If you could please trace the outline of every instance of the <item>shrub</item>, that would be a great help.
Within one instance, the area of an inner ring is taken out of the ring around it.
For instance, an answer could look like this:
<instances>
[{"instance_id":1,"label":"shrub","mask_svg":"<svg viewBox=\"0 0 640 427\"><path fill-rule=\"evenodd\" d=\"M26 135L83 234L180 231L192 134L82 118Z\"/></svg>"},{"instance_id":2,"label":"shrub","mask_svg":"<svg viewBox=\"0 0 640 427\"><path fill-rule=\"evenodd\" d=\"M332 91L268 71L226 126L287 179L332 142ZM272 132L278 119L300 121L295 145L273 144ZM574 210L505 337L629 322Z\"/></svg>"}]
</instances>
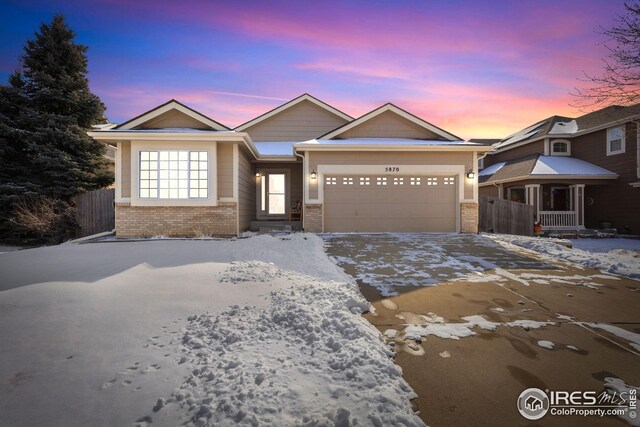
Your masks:
<instances>
[{"instance_id":1,"label":"shrub","mask_svg":"<svg viewBox=\"0 0 640 427\"><path fill-rule=\"evenodd\" d=\"M77 227L75 216L75 208L64 200L58 198L42 196L37 198L23 199L15 203L12 213L11 221L19 232L26 238L35 238L42 241L61 243L66 238L73 236Z\"/></svg>"}]
</instances>

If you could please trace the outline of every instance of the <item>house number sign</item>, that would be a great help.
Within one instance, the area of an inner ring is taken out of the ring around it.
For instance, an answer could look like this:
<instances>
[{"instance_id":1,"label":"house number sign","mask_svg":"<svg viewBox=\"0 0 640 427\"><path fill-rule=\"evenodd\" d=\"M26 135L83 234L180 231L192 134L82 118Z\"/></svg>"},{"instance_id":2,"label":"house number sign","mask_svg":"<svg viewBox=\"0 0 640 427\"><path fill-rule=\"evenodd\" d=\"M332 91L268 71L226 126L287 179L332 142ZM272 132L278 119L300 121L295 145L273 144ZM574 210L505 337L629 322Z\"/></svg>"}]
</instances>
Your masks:
<instances>
[{"instance_id":1,"label":"house number sign","mask_svg":"<svg viewBox=\"0 0 640 427\"><path fill-rule=\"evenodd\" d=\"M398 167L385 167L385 172L400 172L400 168Z\"/></svg>"}]
</instances>

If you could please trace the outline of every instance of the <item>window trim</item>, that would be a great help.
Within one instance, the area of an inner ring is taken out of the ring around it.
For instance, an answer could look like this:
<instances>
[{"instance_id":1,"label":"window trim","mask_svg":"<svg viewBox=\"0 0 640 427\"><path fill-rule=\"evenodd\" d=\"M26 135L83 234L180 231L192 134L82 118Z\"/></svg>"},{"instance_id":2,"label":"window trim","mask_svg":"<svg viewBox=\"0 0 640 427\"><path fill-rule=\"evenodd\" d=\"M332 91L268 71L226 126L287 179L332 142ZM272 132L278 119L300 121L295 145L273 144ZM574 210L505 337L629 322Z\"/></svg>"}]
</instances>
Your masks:
<instances>
[{"instance_id":1,"label":"window trim","mask_svg":"<svg viewBox=\"0 0 640 427\"><path fill-rule=\"evenodd\" d=\"M563 139L557 139L559 140L554 140L549 143L549 154L552 156L571 156L571 141L570 141ZM554 150L554 146L559 143L563 143L566 144L567 148L567 152L555 152Z\"/></svg>"},{"instance_id":2,"label":"window trim","mask_svg":"<svg viewBox=\"0 0 640 427\"><path fill-rule=\"evenodd\" d=\"M615 126L606 129L606 152L607 156L622 154L626 152L626 134L625 136L626 129L624 123L623 125ZM619 150L612 151L610 145L613 140L610 137L610 131L617 128L621 128L621 149Z\"/></svg>"},{"instance_id":3,"label":"window trim","mask_svg":"<svg viewBox=\"0 0 640 427\"><path fill-rule=\"evenodd\" d=\"M218 206L217 177L217 143L214 141L181 141L177 143L173 141L169 144L168 142L140 141L131 141L131 148L130 177L131 206ZM208 198L171 199L149 198L140 198L140 151L208 151L208 173L207 177Z\"/></svg>"}]
</instances>

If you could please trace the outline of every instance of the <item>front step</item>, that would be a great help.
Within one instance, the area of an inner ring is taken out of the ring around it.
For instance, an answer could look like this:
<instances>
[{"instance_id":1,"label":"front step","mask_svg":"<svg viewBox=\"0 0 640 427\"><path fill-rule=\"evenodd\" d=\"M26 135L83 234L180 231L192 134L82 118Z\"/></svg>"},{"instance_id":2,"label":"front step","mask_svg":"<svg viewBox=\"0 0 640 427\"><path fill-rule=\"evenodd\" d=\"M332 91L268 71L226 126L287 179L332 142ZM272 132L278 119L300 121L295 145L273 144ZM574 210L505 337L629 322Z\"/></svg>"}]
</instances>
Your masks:
<instances>
[{"instance_id":1,"label":"front step","mask_svg":"<svg viewBox=\"0 0 640 427\"><path fill-rule=\"evenodd\" d=\"M258 231L262 232L264 226L264 232L279 231L283 232L300 231L302 230L302 223L299 221L287 221L261 220L257 220L250 223L250 231ZM290 228L280 229L275 227L288 227Z\"/></svg>"},{"instance_id":2,"label":"front step","mask_svg":"<svg viewBox=\"0 0 640 427\"><path fill-rule=\"evenodd\" d=\"M259 233L291 233L293 228L289 225L269 225L267 226L261 226L259 229Z\"/></svg>"}]
</instances>

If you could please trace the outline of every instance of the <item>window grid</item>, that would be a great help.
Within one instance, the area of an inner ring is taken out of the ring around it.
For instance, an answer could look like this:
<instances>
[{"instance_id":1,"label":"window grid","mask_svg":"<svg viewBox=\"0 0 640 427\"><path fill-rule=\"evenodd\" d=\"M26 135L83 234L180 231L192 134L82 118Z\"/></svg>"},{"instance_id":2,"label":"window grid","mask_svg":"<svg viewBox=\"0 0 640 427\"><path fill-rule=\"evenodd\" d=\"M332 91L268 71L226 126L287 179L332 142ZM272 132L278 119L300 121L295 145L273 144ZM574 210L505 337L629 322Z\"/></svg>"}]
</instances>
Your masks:
<instances>
[{"instance_id":1,"label":"window grid","mask_svg":"<svg viewBox=\"0 0 640 427\"><path fill-rule=\"evenodd\" d=\"M360 185L370 185L370 178L368 177L360 177Z\"/></svg>"},{"instance_id":2,"label":"window grid","mask_svg":"<svg viewBox=\"0 0 640 427\"><path fill-rule=\"evenodd\" d=\"M553 144L553 153L566 153L568 152L568 148L567 143L561 142L557 142Z\"/></svg>"},{"instance_id":3,"label":"window grid","mask_svg":"<svg viewBox=\"0 0 640 427\"><path fill-rule=\"evenodd\" d=\"M400 177L401 178L394 177L394 185L403 185L403 183L404 179Z\"/></svg>"},{"instance_id":4,"label":"window grid","mask_svg":"<svg viewBox=\"0 0 640 427\"><path fill-rule=\"evenodd\" d=\"M447 185L453 185L454 183L454 177L445 177L444 180L444 184Z\"/></svg>"},{"instance_id":5,"label":"window grid","mask_svg":"<svg viewBox=\"0 0 640 427\"><path fill-rule=\"evenodd\" d=\"M353 178L351 177L343 177L343 185L352 185L353 183Z\"/></svg>"},{"instance_id":6,"label":"window grid","mask_svg":"<svg viewBox=\"0 0 640 427\"><path fill-rule=\"evenodd\" d=\"M335 185L337 184L336 179L335 177L326 177L325 183L328 185Z\"/></svg>"},{"instance_id":7,"label":"window grid","mask_svg":"<svg viewBox=\"0 0 640 427\"><path fill-rule=\"evenodd\" d=\"M381 185L386 186L387 184L387 178L385 177L377 177L377 185Z\"/></svg>"},{"instance_id":8,"label":"window grid","mask_svg":"<svg viewBox=\"0 0 640 427\"><path fill-rule=\"evenodd\" d=\"M607 131L607 155L619 154L625 152L625 130L624 126L616 126L618 127L609 128Z\"/></svg>"},{"instance_id":9,"label":"window grid","mask_svg":"<svg viewBox=\"0 0 640 427\"><path fill-rule=\"evenodd\" d=\"M410 185L420 185L421 183L421 178L419 177L413 177L411 178L410 179Z\"/></svg>"},{"instance_id":10,"label":"window grid","mask_svg":"<svg viewBox=\"0 0 640 427\"><path fill-rule=\"evenodd\" d=\"M436 186L438 184L437 179L438 178L432 177L428 177L427 180L427 185L430 186Z\"/></svg>"},{"instance_id":11,"label":"window grid","mask_svg":"<svg viewBox=\"0 0 640 427\"><path fill-rule=\"evenodd\" d=\"M139 198L173 199L208 198L208 152L204 151L140 151L139 175Z\"/></svg>"}]
</instances>

